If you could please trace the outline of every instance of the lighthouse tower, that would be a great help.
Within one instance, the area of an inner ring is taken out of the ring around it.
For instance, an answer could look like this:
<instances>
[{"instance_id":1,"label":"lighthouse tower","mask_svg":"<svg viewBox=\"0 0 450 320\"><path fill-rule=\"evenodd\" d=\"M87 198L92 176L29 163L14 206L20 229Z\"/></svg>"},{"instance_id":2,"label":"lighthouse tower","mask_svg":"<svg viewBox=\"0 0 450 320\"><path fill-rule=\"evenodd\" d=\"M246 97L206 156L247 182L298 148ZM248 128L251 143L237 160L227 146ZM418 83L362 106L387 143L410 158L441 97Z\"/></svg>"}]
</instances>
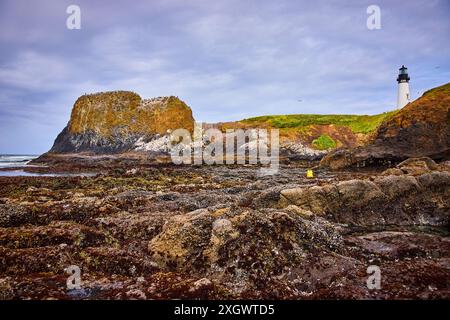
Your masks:
<instances>
[{"instance_id":1,"label":"lighthouse tower","mask_svg":"<svg viewBox=\"0 0 450 320\"><path fill-rule=\"evenodd\" d=\"M397 78L398 86L397 108L403 108L410 101L409 82L410 78L408 75L407 69L403 64L402 66L399 70L399 74Z\"/></svg>"}]
</instances>

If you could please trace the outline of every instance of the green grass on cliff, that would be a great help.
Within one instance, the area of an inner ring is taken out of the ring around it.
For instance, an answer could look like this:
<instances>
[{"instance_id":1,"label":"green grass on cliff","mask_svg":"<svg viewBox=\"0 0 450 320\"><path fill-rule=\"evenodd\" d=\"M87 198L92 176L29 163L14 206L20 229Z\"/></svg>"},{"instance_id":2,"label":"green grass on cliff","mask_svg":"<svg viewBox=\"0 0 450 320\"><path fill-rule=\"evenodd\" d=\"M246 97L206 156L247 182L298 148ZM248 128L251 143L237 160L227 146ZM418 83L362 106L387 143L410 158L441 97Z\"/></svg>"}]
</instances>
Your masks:
<instances>
[{"instance_id":1,"label":"green grass on cliff","mask_svg":"<svg viewBox=\"0 0 450 320\"><path fill-rule=\"evenodd\" d=\"M311 125L333 125L349 127L354 133L362 133L366 134L375 130L383 121L397 112L397 110L391 111L376 115L328 115L306 114L282 115L261 116L243 120L242 122L253 123L265 123L276 128L299 128Z\"/></svg>"},{"instance_id":2,"label":"green grass on cliff","mask_svg":"<svg viewBox=\"0 0 450 320\"><path fill-rule=\"evenodd\" d=\"M441 86L428 90L423 93L423 96L434 97L436 94L444 92L444 93L449 94L450 94L450 83L448 83L446 84Z\"/></svg>"},{"instance_id":3,"label":"green grass on cliff","mask_svg":"<svg viewBox=\"0 0 450 320\"><path fill-rule=\"evenodd\" d=\"M334 148L336 148L337 144L329 135L324 134L312 141L312 144L316 149L321 150L326 150Z\"/></svg>"}]
</instances>

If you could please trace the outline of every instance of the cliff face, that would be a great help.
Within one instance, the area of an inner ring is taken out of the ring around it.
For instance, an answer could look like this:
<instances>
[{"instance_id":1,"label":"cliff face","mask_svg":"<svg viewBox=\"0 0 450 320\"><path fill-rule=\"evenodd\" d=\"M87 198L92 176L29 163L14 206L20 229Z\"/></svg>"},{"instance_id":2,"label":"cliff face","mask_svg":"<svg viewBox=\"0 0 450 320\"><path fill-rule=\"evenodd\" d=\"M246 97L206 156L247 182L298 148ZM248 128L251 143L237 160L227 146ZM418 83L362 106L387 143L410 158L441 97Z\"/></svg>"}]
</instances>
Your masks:
<instances>
[{"instance_id":1,"label":"cliff face","mask_svg":"<svg viewBox=\"0 0 450 320\"><path fill-rule=\"evenodd\" d=\"M278 129L280 136L280 155L291 160L319 160L327 153L337 148L354 148L360 146L365 145L381 123L395 114L398 110L372 115L318 114L298 114L261 116L234 122L226 122L213 125L221 130L243 128L241 129L255 128Z\"/></svg>"},{"instance_id":2,"label":"cliff face","mask_svg":"<svg viewBox=\"0 0 450 320\"><path fill-rule=\"evenodd\" d=\"M450 147L450 83L428 91L419 99L407 105L397 114L382 124L377 131L375 138L374 144L381 144L387 147L395 148L397 152L411 157L426 156L436 157L448 151Z\"/></svg>"},{"instance_id":3,"label":"cliff face","mask_svg":"<svg viewBox=\"0 0 450 320\"><path fill-rule=\"evenodd\" d=\"M426 156L436 159L448 159L450 155L450 83L428 91L420 98L406 106L397 113L383 122L378 128L370 142L365 146L352 149L341 149L330 153L322 160L321 165L333 169L339 169L352 166L363 166L385 164L389 161L398 162L410 157L421 157Z\"/></svg>"},{"instance_id":4,"label":"cliff face","mask_svg":"<svg viewBox=\"0 0 450 320\"><path fill-rule=\"evenodd\" d=\"M85 152L104 153L114 153L134 150L138 145L164 135L170 130L182 128L192 131L194 126L194 121L191 109L182 101L175 96L149 99L143 99L138 95L132 92L122 91L85 95L78 98L74 105L69 123L58 136L50 152L59 153Z\"/></svg>"}]
</instances>

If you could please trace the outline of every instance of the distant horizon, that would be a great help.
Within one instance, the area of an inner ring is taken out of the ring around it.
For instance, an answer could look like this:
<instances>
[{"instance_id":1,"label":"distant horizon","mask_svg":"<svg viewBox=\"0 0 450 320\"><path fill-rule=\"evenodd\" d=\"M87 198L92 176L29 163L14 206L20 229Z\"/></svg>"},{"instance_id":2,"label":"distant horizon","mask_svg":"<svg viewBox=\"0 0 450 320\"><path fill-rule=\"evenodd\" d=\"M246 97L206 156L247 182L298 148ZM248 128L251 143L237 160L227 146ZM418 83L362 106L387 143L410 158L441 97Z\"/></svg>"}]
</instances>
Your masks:
<instances>
[{"instance_id":1,"label":"distant horizon","mask_svg":"<svg viewBox=\"0 0 450 320\"><path fill-rule=\"evenodd\" d=\"M16 154L4 153L0 153L0 156L38 156L41 154Z\"/></svg>"},{"instance_id":2,"label":"distant horizon","mask_svg":"<svg viewBox=\"0 0 450 320\"><path fill-rule=\"evenodd\" d=\"M369 0L343 2L332 0L314 3L307 1L240 1L236 0L207 2L196 0L186 3L180 0L136 0L131 7L125 0L111 2L38 0L31 3L23 0L4 0L0 4L0 154L42 154L50 149L56 137L67 124L75 100L81 95L103 91L125 90L134 91L144 98L175 95L190 106L197 121L212 123L234 121L268 115L312 114L373 115L396 110L397 71L403 64L409 69L411 98L416 99L425 91L450 82L450 23L450 4L447 0L395 2L384 0L375 3L380 9L380 29L368 29L368 6L375 4ZM67 7L74 4L80 7L81 30L67 29Z\"/></svg>"}]
</instances>

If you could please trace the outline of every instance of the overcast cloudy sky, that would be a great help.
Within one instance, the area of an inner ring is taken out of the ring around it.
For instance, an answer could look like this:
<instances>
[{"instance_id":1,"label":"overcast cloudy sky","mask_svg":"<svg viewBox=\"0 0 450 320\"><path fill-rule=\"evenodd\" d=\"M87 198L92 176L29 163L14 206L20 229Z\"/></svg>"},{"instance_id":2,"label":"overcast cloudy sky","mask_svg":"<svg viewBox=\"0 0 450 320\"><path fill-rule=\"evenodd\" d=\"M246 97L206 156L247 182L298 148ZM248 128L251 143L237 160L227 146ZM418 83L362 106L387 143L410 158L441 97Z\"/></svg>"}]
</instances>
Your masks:
<instances>
[{"instance_id":1,"label":"overcast cloudy sky","mask_svg":"<svg viewBox=\"0 0 450 320\"><path fill-rule=\"evenodd\" d=\"M409 67L411 94L414 99L425 90L450 81L450 0L401 1L377 1L223 0L82 1L78 0L0 0L0 153L42 153L50 148L55 137L67 123L72 106L77 97L85 93L122 89L135 91L145 98L167 95L177 95L192 107L195 119L210 122L236 120L257 115L299 113L333 113L374 114L393 109L396 101L396 74L402 63ZM67 30L66 25L66 7L76 3L81 9L81 30ZM367 30L367 6L375 4L381 8L381 30Z\"/></svg>"}]
</instances>

